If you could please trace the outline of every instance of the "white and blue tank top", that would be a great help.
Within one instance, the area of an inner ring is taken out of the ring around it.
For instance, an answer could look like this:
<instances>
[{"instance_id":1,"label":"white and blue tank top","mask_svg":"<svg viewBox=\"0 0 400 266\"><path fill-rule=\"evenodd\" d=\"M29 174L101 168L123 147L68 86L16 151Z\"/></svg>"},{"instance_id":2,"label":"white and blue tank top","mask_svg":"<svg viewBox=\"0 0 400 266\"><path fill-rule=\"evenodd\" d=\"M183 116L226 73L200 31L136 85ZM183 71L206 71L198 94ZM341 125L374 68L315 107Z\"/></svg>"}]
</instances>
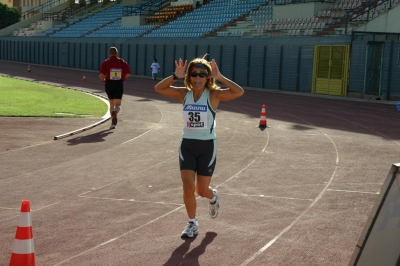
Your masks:
<instances>
[{"instance_id":1,"label":"white and blue tank top","mask_svg":"<svg viewBox=\"0 0 400 266\"><path fill-rule=\"evenodd\" d=\"M210 102L210 90L206 88L196 103L194 100L194 95L193 91L188 91L185 97L183 105L183 112L182 110L184 124L183 129L183 133L182 137L186 139L192 139L205 140L216 139L215 129L216 123L215 117L216 113L212 108Z\"/></svg>"}]
</instances>

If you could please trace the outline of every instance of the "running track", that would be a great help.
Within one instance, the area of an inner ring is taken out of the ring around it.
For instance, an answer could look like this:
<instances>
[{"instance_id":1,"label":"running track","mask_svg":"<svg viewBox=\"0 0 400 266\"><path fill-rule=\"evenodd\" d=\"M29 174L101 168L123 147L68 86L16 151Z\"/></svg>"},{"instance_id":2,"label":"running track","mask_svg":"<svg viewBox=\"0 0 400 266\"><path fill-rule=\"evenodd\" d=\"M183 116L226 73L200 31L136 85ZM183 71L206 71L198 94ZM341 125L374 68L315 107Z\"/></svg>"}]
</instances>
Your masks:
<instances>
[{"instance_id":1,"label":"running track","mask_svg":"<svg viewBox=\"0 0 400 266\"><path fill-rule=\"evenodd\" d=\"M148 77L130 77L125 83L125 94L117 128L109 131L109 121L75 135L55 140L55 136L97 123L99 119L0 118L0 265L8 265L11 253L22 200L30 200L37 265L151 265L190 265L251 266L265 265L280 266L347 265L392 163L398 163L400 156L400 112L396 112L395 103L251 89L245 88L245 95L239 99L221 104L217 113L218 159L212 186L220 191L222 214L216 219L209 218L207 200L198 199L199 235L193 239L182 240L179 235L188 219L183 205L177 155L181 132L181 107L178 102L164 98L153 91L155 82ZM32 72L28 73L26 64L0 61L0 74L78 89L106 96L95 72L31 65ZM262 103L267 105L268 129L261 131L258 126ZM84 74L87 82L81 81Z\"/></svg>"}]
</instances>

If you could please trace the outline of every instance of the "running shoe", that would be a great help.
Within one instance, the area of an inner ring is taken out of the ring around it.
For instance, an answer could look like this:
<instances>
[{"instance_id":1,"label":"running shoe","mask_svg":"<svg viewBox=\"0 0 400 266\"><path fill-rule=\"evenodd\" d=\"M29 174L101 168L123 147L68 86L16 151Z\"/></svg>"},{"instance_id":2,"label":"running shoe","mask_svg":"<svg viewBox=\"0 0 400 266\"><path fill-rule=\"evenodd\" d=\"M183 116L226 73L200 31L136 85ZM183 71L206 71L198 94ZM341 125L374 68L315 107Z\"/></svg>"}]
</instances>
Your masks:
<instances>
[{"instance_id":1,"label":"running shoe","mask_svg":"<svg viewBox=\"0 0 400 266\"><path fill-rule=\"evenodd\" d=\"M114 126L117 125L117 113L114 111L112 111L111 115L112 119L112 123Z\"/></svg>"},{"instance_id":2,"label":"running shoe","mask_svg":"<svg viewBox=\"0 0 400 266\"><path fill-rule=\"evenodd\" d=\"M209 214L211 218L215 218L217 217L219 212L220 212L219 197L218 191L215 189L213 189L213 193L216 198L215 202L213 203L210 202L209 205Z\"/></svg>"},{"instance_id":3,"label":"running shoe","mask_svg":"<svg viewBox=\"0 0 400 266\"><path fill-rule=\"evenodd\" d=\"M110 129L115 129L115 125L113 124L111 124Z\"/></svg>"},{"instance_id":4,"label":"running shoe","mask_svg":"<svg viewBox=\"0 0 400 266\"><path fill-rule=\"evenodd\" d=\"M198 225L192 222L188 222L186 226L181 235L181 237L187 238L191 238L198 234Z\"/></svg>"}]
</instances>

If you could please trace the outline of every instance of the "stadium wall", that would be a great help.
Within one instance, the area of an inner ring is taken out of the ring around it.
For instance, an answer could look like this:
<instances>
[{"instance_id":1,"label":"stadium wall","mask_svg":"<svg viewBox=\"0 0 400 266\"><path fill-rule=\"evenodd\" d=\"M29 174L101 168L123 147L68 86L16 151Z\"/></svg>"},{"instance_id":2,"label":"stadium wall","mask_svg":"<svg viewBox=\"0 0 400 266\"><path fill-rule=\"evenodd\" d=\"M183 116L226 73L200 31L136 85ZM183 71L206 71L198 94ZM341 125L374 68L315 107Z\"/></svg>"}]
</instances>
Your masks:
<instances>
[{"instance_id":1,"label":"stadium wall","mask_svg":"<svg viewBox=\"0 0 400 266\"><path fill-rule=\"evenodd\" d=\"M382 61L381 76L381 94L379 98L389 100L400 100L400 41L369 41L353 41L352 45L350 63L349 79L348 94L352 94L356 95L365 96L365 85L367 77L366 76L367 54L368 44L379 43L384 45Z\"/></svg>"},{"instance_id":2,"label":"stadium wall","mask_svg":"<svg viewBox=\"0 0 400 266\"><path fill-rule=\"evenodd\" d=\"M215 59L224 75L245 87L250 87L297 92L311 93L312 85L314 58L314 49L316 45L350 45L350 37L338 37L312 38L308 37L280 38L189 38L116 38L112 39L82 38L7 37L0 37L0 60L98 71L101 62L108 56L108 48L115 45L119 50L119 56L127 60L131 67L133 75L151 77L150 68L153 58L157 58L161 66L161 76L165 77L170 75L174 70L174 60L181 58L190 60L208 53L207 59ZM400 75L396 75L400 70L400 41L385 41L382 75L382 91L388 98L395 97L400 97ZM352 45L351 54L348 92L349 96L363 97L365 78L366 53L368 41L354 41Z\"/></svg>"}]
</instances>

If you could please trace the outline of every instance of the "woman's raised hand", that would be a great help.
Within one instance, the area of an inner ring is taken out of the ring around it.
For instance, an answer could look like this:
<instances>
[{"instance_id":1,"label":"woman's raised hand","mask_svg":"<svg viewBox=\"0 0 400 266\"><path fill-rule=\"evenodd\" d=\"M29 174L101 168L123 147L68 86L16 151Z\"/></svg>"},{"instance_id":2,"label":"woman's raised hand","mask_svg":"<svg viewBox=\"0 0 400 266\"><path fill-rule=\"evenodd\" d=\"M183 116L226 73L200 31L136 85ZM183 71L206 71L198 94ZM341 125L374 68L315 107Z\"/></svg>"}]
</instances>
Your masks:
<instances>
[{"instance_id":1,"label":"woman's raised hand","mask_svg":"<svg viewBox=\"0 0 400 266\"><path fill-rule=\"evenodd\" d=\"M220 78L221 74L219 71L216 61L213 58L212 61L211 60L210 64L212 68L212 71L210 77L215 79L218 80Z\"/></svg>"},{"instance_id":2,"label":"woman's raised hand","mask_svg":"<svg viewBox=\"0 0 400 266\"><path fill-rule=\"evenodd\" d=\"M175 67L176 65L175 71L175 75L179 78L185 78L185 73L187 65L187 60L183 61L181 58L177 61L176 59L175 62Z\"/></svg>"}]
</instances>

